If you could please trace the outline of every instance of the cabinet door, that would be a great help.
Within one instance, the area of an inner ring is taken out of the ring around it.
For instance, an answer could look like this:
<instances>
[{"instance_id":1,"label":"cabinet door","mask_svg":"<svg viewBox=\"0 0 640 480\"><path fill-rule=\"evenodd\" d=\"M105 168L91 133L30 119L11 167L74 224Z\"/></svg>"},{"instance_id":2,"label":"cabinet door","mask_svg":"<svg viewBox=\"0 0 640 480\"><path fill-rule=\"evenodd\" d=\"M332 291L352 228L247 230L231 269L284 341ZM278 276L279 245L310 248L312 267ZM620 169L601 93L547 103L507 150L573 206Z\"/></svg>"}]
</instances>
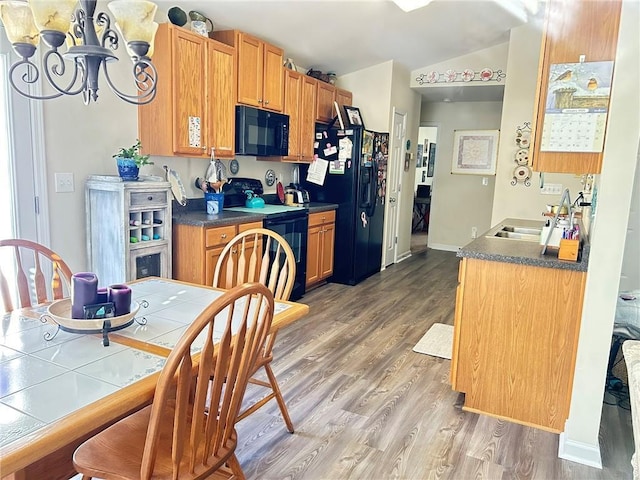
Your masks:
<instances>
[{"instance_id":1,"label":"cabinet door","mask_svg":"<svg viewBox=\"0 0 640 480\"><path fill-rule=\"evenodd\" d=\"M263 99L262 108L279 112L283 112L284 102L284 77L283 58L284 54L282 49L265 43L263 47L264 56L263 91Z\"/></svg>"},{"instance_id":2,"label":"cabinet door","mask_svg":"<svg viewBox=\"0 0 640 480\"><path fill-rule=\"evenodd\" d=\"M311 77L304 75L302 78L302 98L300 128L300 147L301 161L312 162L314 155L315 129L317 90L317 80Z\"/></svg>"},{"instance_id":3,"label":"cabinet door","mask_svg":"<svg viewBox=\"0 0 640 480\"><path fill-rule=\"evenodd\" d=\"M208 44L208 97L209 131L210 135L209 146L215 149L215 157L226 158L232 158L235 154L235 136L236 60L235 49L227 45L211 40Z\"/></svg>"},{"instance_id":4,"label":"cabinet door","mask_svg":"<svg viewBox=\"0 0 640 480\"><path fill-rule=\"evenodd\" d=\"M207 123L205 111L206 100L205 77L207 58L205 44L206 38L182 29L173 29L172 55L174 62L172 74L174 114L173 123L173 149L175 153L189 154L196 156L201 156L207 152Z\"/></svg>"},{"instance_id":5,"label":"cabinet door","mask_svg":"<svg viewBox=\"0 0 640 480\"><path fill-rule=\"evenodd\" d=\"M337 88L335 93L336 101L342 113L342 107L346 105L351 107L352 103L352 92L343 89Z\"/></svg>"},{"instance_id":6,"label":"cabinet door","mask_svg":"<svg viewBox=\"0 0 640 480\"><path fill-rule=\"evenodd\" d=\"M315 226L313 227L309 227L308 231L307 248L307 258L306 281L307 286L311 285L319 281L320 277L320 233L322 229L322 226Z\"/></svg>"},{"instance_id":7,"label":"cabinet door","mask_svg":"<svg viewBox=\"0 0 640 480\"><path fill-rule=\"evenodd\" d=\"M553 91L560 90L566 91L566 107L580 108L586 99L589 103L597 101L579 93L587 91L590 74L581 79L578 74L564 75L570 81L550 77L551 65L556 64L578 64L582 55L586 57L586 62L613 61L616 56L622 0L586 2L552 0L547 3L547 17L540 60L536 99L536 115L533 127L533 146L532 165L534 171L583 174L587 173L596 174L601 172L603 152L581 152L541 151L544 123L559 115L545 115L547 106L547 97L552 94L554 99L562 97ZM608 108L609 99L601 96L599 101L607 103L598 106ZM552 128L550 123L547 131L560 130L559 126ZM585 127L585 136L589 135L589 129Z\"/></svg>"},{"instance_id":8,"label":"cabinet door","mask_svg":"<svg viewBox=\"0 0 640 480\"><path fill-rule=\"evenodd\" d=\"M317 85L317 103L316 120L320 122L327 123L331 121L334 117L333 110L333 104L335 97L335 87L332 85L318 80Z\"/></svg>"},{"instance_id":9,"label":"cabinet door","mask_svg":"<svg viewBox=\"0 0 640 480\"><path fill-rule=\"evenodd\" d=\"M334 239L335 229L335 223L323 224L321 238L322 243L321 248L320 279L325 279L332 275L333 271L334 247L335 237Z\"/></svg>"},{"instance_id":10,"label":"cabinet door","mask_svg":"<svg viewBox=\"0 0 640 480\"><path fill-rule=\"evenodd\" d=\"M205 270L204 285L211 286L213 285L214 274L217 263L224 248L224 246L220 246L214 248L208 249L205 254ZM221 288L226 288L225 281L223 276L219 286ZM225 270L226 261L222 267L224 273Z\"/></svg>"},{"instance_id":11,"label":"cabinet door","mask_svg":"<svg viewBox=\"0 0 640 480\"><path fill-rule=\"evenodd\" d=\"M257 38L239 31L237 44L238 66L238 88L237 95L238 103L250 105L257 107L262 107L263 65L263 43Z\"/></svg>"},{"instance_id":12,"label":"cabinet door","mask_svg":"<svg viewBox=\"0 0 640 480\"><path fill-rule=\"evenodd\" d=\"M289 115L289 145L288 149L289 155L285 157L287 160L298 161L301 153L300 135L302 124L302 95L303 75L294 71L289 69L285 69L285 98L284 113Z\"/></svg>"}]
</instances>

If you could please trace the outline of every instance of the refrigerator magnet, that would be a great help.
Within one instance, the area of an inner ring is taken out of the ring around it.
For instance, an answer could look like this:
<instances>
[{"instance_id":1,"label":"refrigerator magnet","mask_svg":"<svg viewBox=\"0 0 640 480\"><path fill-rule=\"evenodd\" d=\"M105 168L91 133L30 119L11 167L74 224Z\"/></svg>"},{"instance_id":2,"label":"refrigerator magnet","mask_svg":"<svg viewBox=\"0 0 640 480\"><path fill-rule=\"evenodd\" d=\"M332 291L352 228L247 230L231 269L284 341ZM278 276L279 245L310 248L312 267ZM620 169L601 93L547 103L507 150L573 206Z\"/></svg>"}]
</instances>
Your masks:
<instances>
[{"instance_id":1,"label":"refrigerator magnet","mask_svg":"<svg viewBox=\"0 0 640 480\"><path fill-rule=\"evenodd\" d=\"M322 139L323 136L321 132L317 132L316 135L316 139L318 140Z\"/></svg>"},{"instance_id":2,"label":"refrigerator magnet","mask_svg":"<svg viewBox=\"0 0 640 480\"><path fill-rule=\"evenodd\" d=\"M329 146L328 148L324 149L324 153L325 157L332 156L330 155L335 155L337 152L337 148L334 146Z\"/></svg>"}]
</instances>

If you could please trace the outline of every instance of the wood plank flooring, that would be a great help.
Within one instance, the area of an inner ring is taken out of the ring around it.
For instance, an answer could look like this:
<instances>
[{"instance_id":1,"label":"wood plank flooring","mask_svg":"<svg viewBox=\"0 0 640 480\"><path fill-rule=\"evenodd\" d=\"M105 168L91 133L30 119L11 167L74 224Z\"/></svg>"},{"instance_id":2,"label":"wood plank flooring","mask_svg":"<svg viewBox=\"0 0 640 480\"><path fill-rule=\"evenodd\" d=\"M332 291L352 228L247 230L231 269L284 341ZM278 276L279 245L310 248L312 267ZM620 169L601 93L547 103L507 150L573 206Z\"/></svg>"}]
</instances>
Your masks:
<instances>
[{"instance_id":1,"label":"wood plank flooring","mask_svg":"<svg viewBox=\"0 0 640 480\"><path fill-rule=\"evenodd\" d=\"M425 250L354 287L335 284L329 284L306 294L302 301L310 306L310 314L278 334L273 365L296 429L294 435L287 432L274 400L237 425L239 440L237 455L248 479L451 479L632 479L630 460L633 448L630 412L615 406L604 405L601 432L603 470L557 459L558 435L462 411L463 396L451 390L448 380L450 361L413 352L412 348L434 322L452 324L457 280L458 260L452 252ZM248 401L255 397L257 387L251 386L247 394Z\"/></svg>"}]
</instances>

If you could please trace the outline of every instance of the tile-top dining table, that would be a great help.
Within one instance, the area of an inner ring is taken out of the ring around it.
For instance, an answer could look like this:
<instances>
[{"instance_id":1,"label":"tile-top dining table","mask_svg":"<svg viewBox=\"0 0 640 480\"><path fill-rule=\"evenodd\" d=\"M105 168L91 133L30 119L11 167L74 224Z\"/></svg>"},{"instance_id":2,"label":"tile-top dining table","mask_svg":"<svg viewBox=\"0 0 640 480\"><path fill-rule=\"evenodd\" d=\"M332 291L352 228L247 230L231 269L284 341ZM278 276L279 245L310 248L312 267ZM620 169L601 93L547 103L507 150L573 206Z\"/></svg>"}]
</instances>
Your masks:
<instances>
[{"instance_id":1,"label":"tile-top dining table","mask_svg":"<svg viewBox=\"0 0 640 480\"><path fill-rule=\"evenodd\" d=\"M149 404L152 400L158 375L169 353L187 327L206 306L222 294L222 290L163 278L150 277L130 283L132 299L141 306L131 326L108 333L109 346L104 346L102 333L87 334L64 331L51 322L47 305L13 311L3 316L0 331L0 478L29 479L70 478L74 473L71 459L74 449L87 438L123 417ZM276 301L272 333L309 313L308 306L300 303Z\"/></svg>"}]
</instances>

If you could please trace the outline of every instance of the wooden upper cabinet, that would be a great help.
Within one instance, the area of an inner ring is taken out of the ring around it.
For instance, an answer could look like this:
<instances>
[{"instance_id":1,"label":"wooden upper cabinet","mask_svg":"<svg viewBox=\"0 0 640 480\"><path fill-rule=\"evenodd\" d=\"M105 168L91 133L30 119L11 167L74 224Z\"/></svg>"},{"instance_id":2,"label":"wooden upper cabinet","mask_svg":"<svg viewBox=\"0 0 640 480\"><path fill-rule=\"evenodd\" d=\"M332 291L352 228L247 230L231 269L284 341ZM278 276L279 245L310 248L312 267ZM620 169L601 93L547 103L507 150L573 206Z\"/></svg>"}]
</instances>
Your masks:
<instances>
[{"instance_id":1,"label":"wooden upper cabinet","mask_svg":"<svg viewBox=\"0 0 640 480\"><path fill-rule=\"evenodd\" d=\"M302 81L302 103L301 114L302 118L300 131L301 155L300 160L304 162L309 162L313 161L314 155L315 130L317 91L317 80L311 77L304 75Z\"/></svg>"},{"instance_id":2,"label":"wooden upper cabinet","mask_svg":"<svg viewBox=\"0 0 640 480\"><path fill-rule=\"evenodd\" d=\"M235 94L235 55L233 49L207 38L171 24L166 23L159 26L154 45L155 51L153 62L158 72L159 79L156 97L152 102L138 107L138 132L145 154L168 156L209 157L211 145L218 147L220 156L233 156L235 117L234 102L217 101L220 95L228 96Z\"/></svg>"},{"instance_id":3,"label":"wooden upper cabinet","mask_svg":"<svg viewBox=\"0 0 640 480\"><path fill-rule=\"evenodd\" d=\"M253 36L237 30L226 30L212 33L214 38L237 49L237 103L279 112L283 112L284 100L284 73L282 69L284 57L284 51Z\"/></svg>"},{"instance_id":4,"label":"wooden upper cabinet","mask_svg":"<svg viewBox=\"0 0 640 480\"><path fill-rule=\"evenodd\" d=\"M285 86L285 96L284 113L289 115L289 141L288 150L289 154L282 159L292 161L299 161L301 148L300 141L302 94L302 87L303 75L292 70L284 68Z\"/></svg>"},{"instance_id":5,"label":"wooden upper cabinet","mask_svg":"<svg viewBox=\"0 0 640 480\"><path fill-rule=\"evenodd\" d=\"M312 162L314 151L313 147L315 128L316 84L315 79L283 67L285 82L285 96L284 113L289 115L289 154L281 159L282 161L301 162Z\"/></svg>"},{"instance_id":6,"label":"wooden upper cabinet","mask_svg":"<svg viewBox=\"0 0 640 480\"><path fill-rule=\"evenodd\" d=\"M210 142L210 147L215 149L215 156L221 158L231 158L235 156L235 107L236 89L235 74L237 66L235 49L227 45L211 40L208 44L208 103Z\"/></svg>"},{"instance_id":7,"label":"wooden upper cabinet","mask_svg":"<svg viewBox=\"0 0 640 480\"><path fill-rule=\"evenodd\" d=\"M598 1L566 0L550 0L547 4L546 19L541 51L535 106L532 143L533 147L532 166L535 171L583 174L588 173L596 174L601 172L603 152L565 152L541 151L541 146L545 121L549 122L551 117L545 118L545 111L548 95L554 95L556 79L550 79L551 65L580 63L582 55L585 62L614 61L616 52L622 0ZM586 90L589 78L576 78L578 75L570 75L572 84Z\"/></svg>"},{"instance_id":8,"label":"wooden upper cabinet","mask_svg":"<svg viewBox=\"0 0 640 480\"><path fill-rule=\"evenodd\" d=\"M279 112L282 112L284 107L284 71L283 66L284 54L284 50L269 44L263 43L264 53L263 99L262 108Z\"/></svg>"},{"instance_id":9,"label":"wooden upper cabinet","mask_svg":"<svg viewBox=\"0 0 640 480\"><path fill-rule=\"evenodd\" d=\"M335 100L336 87L328 83L317 81L317 101L316 120L319 122L328 123L335 117L333 103Z\"/></svg>"},{"instance_id":10,"label":"wooden upper cabinet","mask_svg":"<svg viewBox=\"0 0 640 480\"><path fill-rule=\"evenodd\" d=\"M343 106L347 105L348 106L352 106L352 92L340 88L336 88L335 99L338 105L341 110L341 114L343 111Z\"/></svg>"},{"instance_id":11,"label":"wooden upper cabinet","mask_svg":"<svg viewBox=\"0 0 640 480\"><path fill-rule=\"evenodd\" d=\"M205 120L206 104L206 61L205 38L186 31L175 29L174 34L174 40L172 44L172 57L175 61L173 84L174 121L173 126L173 152L178 153L189 154L199 156L206 152L207 124Z\"/></svg>"}]
</instances>

